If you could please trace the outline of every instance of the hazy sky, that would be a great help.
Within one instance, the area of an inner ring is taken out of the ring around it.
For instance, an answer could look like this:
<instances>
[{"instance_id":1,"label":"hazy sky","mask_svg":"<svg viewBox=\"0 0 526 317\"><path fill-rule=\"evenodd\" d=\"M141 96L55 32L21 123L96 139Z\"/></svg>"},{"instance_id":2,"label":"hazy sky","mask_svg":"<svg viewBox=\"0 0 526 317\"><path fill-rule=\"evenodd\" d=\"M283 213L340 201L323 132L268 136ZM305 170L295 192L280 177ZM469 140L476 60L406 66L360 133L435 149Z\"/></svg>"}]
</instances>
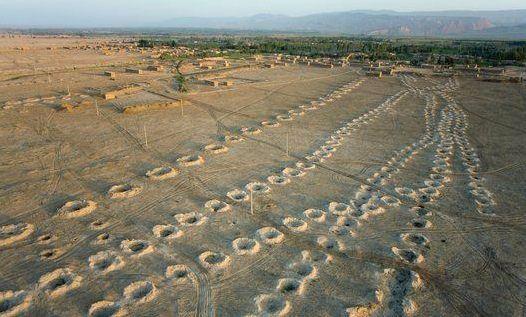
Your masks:
<instances>
[{"instance_id":1,"label":"hazy sky","mask_svg":"<svg viewBox=\"0 0 526 317\"><path fill-rule=\"evenodd\" d=\"M481 10L525 9L526 4L525 0L417 0L268 0L0 0L0 25L39 26L127 26L132 25L139 26L154 22L179 17L198 16L202 17L247 16L260 13L285 14L295 16L323 12L341 11L363 9L380 10L384 9L402 11L416 11L456 10L460 9Z\"/></svg>"}]
</instances>

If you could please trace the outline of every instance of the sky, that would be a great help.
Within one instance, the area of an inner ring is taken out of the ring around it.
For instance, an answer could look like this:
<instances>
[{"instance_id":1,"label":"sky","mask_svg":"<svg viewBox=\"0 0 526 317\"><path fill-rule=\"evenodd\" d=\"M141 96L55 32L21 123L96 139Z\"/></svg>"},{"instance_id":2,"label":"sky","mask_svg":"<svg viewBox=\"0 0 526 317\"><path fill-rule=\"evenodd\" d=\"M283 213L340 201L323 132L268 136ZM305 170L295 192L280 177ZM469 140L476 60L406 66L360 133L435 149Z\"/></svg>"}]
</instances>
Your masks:
<instances>
[{"instance_id":1,"label":"sky","mask_svg":"<svg viewBox=\"0 0 526 317\"><path fill-rule=\"evenodd\" d=\"M491 10L526 9L526 0L438 0L358 0L180 0L0 0L0 26L142 26L179 17L206 17L247 16L264 13L298 16L315 13L356 10L434 11L445 10Z\"/></svg>"}]
</instances>

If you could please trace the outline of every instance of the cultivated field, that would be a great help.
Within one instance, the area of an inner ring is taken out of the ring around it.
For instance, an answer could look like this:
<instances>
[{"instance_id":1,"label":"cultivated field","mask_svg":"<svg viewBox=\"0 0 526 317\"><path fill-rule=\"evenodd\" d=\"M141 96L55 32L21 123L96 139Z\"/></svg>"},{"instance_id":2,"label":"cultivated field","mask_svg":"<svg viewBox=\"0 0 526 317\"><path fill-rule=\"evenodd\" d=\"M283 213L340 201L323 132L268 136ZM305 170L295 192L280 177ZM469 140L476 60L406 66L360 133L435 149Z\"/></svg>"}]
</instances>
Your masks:
<instances>
[{"instance_id":1,"label":"cultivated field","mask_svg":"<svg viewBox=\"0 0 526 317\"><path fill-rule=\"evenodd\" d=\"M524 316L526 281L525 251L526 159L526 94L525 85L482 82L460 77L385 76L381 79L364 76L358 68L340 67L329 69L297 65L273 68L251 67L227 74L234 86L209 87L197 79L189 81L190 92L181 95L173 86L173 68L141 75L124 72L127 66L142 68L150 61L139 53L118 53L108 56L92 51L45 49L66 44L41 40L29 44L29 49L16 50L19 39L2 39L0 47L0 182L0 316ZM101 92L132 84L140 86L141 90L106 101ZM126 106L174 103L174 107L124 114ZM118 73L115 81L104 75L104 70Z\"/></svg>"}]
</instances>

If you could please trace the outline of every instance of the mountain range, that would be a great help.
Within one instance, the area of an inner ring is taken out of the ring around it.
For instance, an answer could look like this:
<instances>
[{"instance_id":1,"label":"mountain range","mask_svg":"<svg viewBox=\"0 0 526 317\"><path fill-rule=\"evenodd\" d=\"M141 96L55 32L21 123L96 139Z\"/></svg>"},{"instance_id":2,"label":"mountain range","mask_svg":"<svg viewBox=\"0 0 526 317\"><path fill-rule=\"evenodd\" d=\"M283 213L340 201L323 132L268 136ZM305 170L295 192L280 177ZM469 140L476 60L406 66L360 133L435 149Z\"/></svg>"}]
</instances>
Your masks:
<instances>
[{"instance_id":1,"label":"mountain range","mask_svg":"<svg viewBox=\"0 0 526 317\"><path fill-rule=\"evenodd\" d=\"M281 15L261 14L248 17L235 17L205 18L197 17L177 18L155 24L155 27L184 28L199 28L236 30L294 32L305 32L332 35L398 36L453 37L497 38L526 39L526 10L508 10L506 11L455 11L421 12L371 11L356 11L325 13L296 17Z\"/></svg>"}]
</instances>

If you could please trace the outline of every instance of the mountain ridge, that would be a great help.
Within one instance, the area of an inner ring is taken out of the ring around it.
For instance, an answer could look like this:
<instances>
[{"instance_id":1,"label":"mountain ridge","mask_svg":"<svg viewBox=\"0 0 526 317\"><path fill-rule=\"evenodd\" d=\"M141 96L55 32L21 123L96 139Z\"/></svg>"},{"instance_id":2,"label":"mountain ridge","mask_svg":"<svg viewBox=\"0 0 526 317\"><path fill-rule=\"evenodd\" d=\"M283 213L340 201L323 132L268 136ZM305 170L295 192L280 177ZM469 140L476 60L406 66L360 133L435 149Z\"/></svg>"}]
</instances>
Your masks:
<instances>
[{"instance_id":1,"label":"mountain ridge","mask_svg":"<svg viewBox=\"0 0 526 317\"><path fill-rule=\"evenodd\" d=\"M161 27L200 28L223 29L281 31L298 31L317 32L323 34L359 35L403 36L434 36L475 35L479 33L483 34L487 29L498 28L515 27L526 24L526 10L480 11L441 11L419 12L401 12L386 10L379 11L361 10L350 11L321 13L295 17L283 15L261 14L248 17L220 17L214 18L186 17L172 19L154 26Z\"/></svg>"}]
</instances>

